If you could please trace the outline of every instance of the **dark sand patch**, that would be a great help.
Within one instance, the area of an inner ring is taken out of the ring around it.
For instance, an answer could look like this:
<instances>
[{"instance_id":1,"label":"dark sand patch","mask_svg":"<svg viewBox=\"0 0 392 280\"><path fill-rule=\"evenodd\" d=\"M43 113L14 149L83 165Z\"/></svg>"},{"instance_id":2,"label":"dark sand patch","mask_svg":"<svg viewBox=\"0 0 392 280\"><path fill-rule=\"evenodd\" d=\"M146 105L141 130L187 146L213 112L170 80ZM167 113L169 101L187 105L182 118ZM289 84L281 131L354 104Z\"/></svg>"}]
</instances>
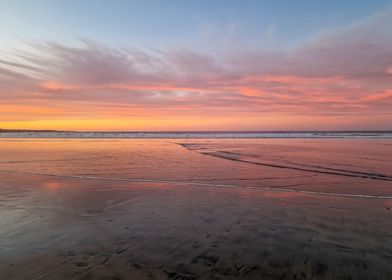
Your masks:
<instances>
[{"instance_id":1,"label":"dark sand patch","mask_svg":"<svg viewBox=\"0 0 392 280\"><path fill-rule=\"evenodd\" d=\"M53 178L44 176L23 176L10 174L2 177L1 213L2 217L0 232L0 279L244 279L388 279L392 274L392 269L389 264L392 260L392 213L387 209L392 204L390 200L372 200L360 198L325 197L295 193L281 193L243 189L204 188L158 183L134 183L57 178L55 189Z\"/></svg>"}]
</instances>

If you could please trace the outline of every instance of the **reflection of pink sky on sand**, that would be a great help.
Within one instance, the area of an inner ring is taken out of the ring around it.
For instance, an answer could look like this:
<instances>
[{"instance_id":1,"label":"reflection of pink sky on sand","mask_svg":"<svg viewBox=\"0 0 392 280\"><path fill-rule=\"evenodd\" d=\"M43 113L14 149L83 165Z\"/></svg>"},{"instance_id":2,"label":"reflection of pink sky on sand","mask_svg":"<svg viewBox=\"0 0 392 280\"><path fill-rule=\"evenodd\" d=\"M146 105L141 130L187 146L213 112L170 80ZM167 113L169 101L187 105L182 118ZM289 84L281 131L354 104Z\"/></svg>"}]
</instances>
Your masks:
<instances>
[{"instance_id":1,"label":"reflection of pink sky on sand","mask_svg":"<svg viewBox=\"0 0 392 280\"><path fill-rule=\"evenodd\" d=\"M105 180L85 180L62 177L34 176L25 174L3 173L0 197L7 199L7 204L1 204L0 208L3 218L0 230L1 239L6 245L1 249L14 257L0 255L0 272L11 279L16 275L34 275L38 273L53 276L53 279L68 279L67 275L86 275L76 264L91 265L88 275L101 275L114 267L117 274L125 267L124 275L134 275L135 271L130 264L143 262L148 268L137 266L136 273L144 272L151 273L161 272L159 263L166 263L174 267L177 262L189 267L192 273L203 275L210 273L219 274L221 266L226 275L229 266L234 266L233 271L238 271L238 255L247 256L240 260L243 268L254 268L255 262L274 262L267 268L269 274L281 275L284 268L275 264L304 258L311 254L317 254L317 259L309 258L308 263L328 263L345 275L360 271L365 275L390 275L389 258L383 255L390 253L391 212L386 208L390 201L371 199L328 197L289 193L277 193L244 188L212 188L165 183L134 183ZM193 260L199 258L201 254L212 255L220 260L212 267L202 267ZM25 201L25 190L22 186L27 186L34 199ZM54 190L46 188L56 181L65 186ZM335 270L327 270L324 274L336 275ZM368 266L354 266L360 261ZM353 272L346 269L352 262ZM213 163L205 160L204 165Z\"/></svg>"},{"instance_id":2,"label":"reflection of pink sky on sand","mask_svg":"<svg viewBox=\"0 0 392 280\"><path fill-rule=\"evenodd\" d=\"M392 210L392 200L385 200L384 203L385 207L390 208L389 210L391 210L392 212L391 208Z\"/></svg>"},{"instance_id":3,"label":"reflection of pink sky on sand","mask_svg":"<svg viewBox=\"0 0 392 280\"><path fill-rule=\"evenodd\" d=\"M54 191L65 187L67 186L60 181L47 181L43 183L43 187L48 190L50 191Z\"/></svg>"},{"instance_id":4,"label":"reflection of pink sky on sand","mask_svg":"<svg viewBox=\"0 0 392 280\"><path fill-rule=\"evenodd\" d=\"M363 140L359 139L245 139L238 140L224 139L161 140L157 139L111 140L43 140L1 141L0 152L2 156L1 170L6 170L39 174L57 175L87 183L91 180L101 181L109 185L114 185L118 182L124 184L137 184L145 182L150 184L152 188L164 188L174 185L204 188L240 188L258 189L262 195L296 199L318 196L322 199L336 199L335 196L392 196L392 167L385 163L392 155L390 151L390 140L386 139ZM53 190L64 188L54 176L42 187Z\"/></svg>"},{"instance_id":5,"label":"reflection of pink sky on sand","mask_svg":"<svg viewBox=\"0 0 392 280\"><path fill-rule=\"evenodd\" d=\"M350 275L359 271L370 278L377 274L383 279L392 272L390 267L392 215L392 167L389 163L392 156L391 139L138 139L130 140L90 139L46 140L12 139L0 141L0 200L6 203L0 203L0 244L3 252L0 256L0 274L9 279L26 279L26 275L44 275L56 279L70 279L76 275L90 277L108 275L115 268L116 274L125 267L124 278L149 274L166 275L161 263L174 268L180 263L195 275L212 276L224 279L229 271L235 275L244 270L253 271L257 263L267 264L256 271L268 271L268 275L292 272L296 260L306 259L312 265L323 263L327 268L323 275ZM198 261L204 255L213 256L214 266L201 266ZM243 269L238 270L239 254ZM324 173L333 168L337 174ZM92 268L82 270L78 264ZM368 266L357 266L359 261ZM287 268L276 263L289 264ZM304 166L309 170L297 170ZM277 167L264 165L272 163Z\"/></svg>"}]
</instances>

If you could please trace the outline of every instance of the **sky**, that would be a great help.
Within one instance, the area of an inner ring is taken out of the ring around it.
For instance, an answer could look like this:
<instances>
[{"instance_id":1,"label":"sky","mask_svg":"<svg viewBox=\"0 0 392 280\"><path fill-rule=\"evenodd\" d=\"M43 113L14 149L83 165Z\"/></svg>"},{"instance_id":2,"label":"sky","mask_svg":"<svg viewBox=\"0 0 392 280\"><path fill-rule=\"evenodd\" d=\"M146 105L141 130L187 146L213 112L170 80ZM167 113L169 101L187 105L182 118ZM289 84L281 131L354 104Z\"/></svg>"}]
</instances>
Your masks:
<instances>
[{"instance_id":1,"label":"sky","mask_svg":"<svg viewBox=\"0 0 392 280\"><path fill-rule=\"evenodd\" d=\"M281 1L157 0L124 1L62 0L0 0L0 128L17 129L48 129L90 131L110 131L247 130L392 130L392 1L343 1Z\"/></svg>"}]
</instances>

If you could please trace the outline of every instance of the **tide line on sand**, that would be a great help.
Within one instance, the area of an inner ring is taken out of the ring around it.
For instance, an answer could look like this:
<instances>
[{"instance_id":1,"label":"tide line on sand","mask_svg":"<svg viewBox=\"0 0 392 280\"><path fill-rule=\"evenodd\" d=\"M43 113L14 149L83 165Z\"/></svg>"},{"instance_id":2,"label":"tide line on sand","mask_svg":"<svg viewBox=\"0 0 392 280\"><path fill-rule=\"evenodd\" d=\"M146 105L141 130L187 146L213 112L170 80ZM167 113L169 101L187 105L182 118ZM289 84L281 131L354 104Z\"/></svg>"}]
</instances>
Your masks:
<instances>
[{"instance_id":1,"label":"tide line on sand","mask_svg":"<svg viewBox=\"0 0 392 280\"><path fill-rule=\"evenodd\" d=\"M106 181L121 181L139 183L165 183L177 185L187 185L204 187L225 188L232 188L230 189L240 188L249 189L257 191L283 192L288 193L297 193L310 195L329 196L339 197L354 198L377 199L392 199L392 196L386 195L376 195L358 194L342 193L326 192L322 192L303 190L292 189L288 188L276 187L260 187L242 186L230 184L219 184L205 183L182 181L174 181L161 179L137 178L125 178L103 177L72 175L53 174L47 173L32 173L23 171L9 170L0 170L0 172L20 173L38 176L45 176L66 178L77 179L89 180Z\"/></svg>"}]
</instances>

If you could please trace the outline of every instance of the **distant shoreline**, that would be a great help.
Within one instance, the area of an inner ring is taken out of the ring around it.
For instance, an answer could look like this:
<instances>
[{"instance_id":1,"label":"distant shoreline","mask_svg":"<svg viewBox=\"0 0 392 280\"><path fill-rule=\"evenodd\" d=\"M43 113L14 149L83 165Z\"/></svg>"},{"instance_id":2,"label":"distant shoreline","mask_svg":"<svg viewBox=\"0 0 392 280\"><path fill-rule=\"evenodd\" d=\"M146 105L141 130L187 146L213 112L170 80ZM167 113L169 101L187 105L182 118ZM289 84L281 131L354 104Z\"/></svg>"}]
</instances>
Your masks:
<instances>
[{"instance_id":1,"label":"distant shoreline","mask_svg":"<svg viewBox=\"0 0 392 280\"><path fill-rule=\"evenodd\" d=\"M279 138L392 138L392 131L237 131L201 131L153 132L84 132L66 131L44 130L0 130L0 138L26 138L83 139L156 139L181 139L185 138L192 139L206 139L210 138L235 139L248 139Z\"/></svg>"},{"instance_id":2,"label":"distant shoreline","mask_svg":"<svg viewBox=\"0 0 392 280\"><path fill-rule=\"evenodd\" d=\"M65 132L76 132L74 131L69 131L51 130L36 130L18 129L0 129L0 133L48 133Z\"/></svg>"},{"instance_id":3,"label":"distant shoreline","mask_svg":"<svg viewBox=\"0 0 392 280\"><path fill-rule=\"evenodd\" d=\"M42 130L20 129L0 129L0 133L169 133L203 133L201 134L210 133L392 133L392 130L256 130L252 131L244 130L233 131L229 130L205 131L199 130L191 131L83 131L61 130Z\"/></svg>"}]
</instances>

